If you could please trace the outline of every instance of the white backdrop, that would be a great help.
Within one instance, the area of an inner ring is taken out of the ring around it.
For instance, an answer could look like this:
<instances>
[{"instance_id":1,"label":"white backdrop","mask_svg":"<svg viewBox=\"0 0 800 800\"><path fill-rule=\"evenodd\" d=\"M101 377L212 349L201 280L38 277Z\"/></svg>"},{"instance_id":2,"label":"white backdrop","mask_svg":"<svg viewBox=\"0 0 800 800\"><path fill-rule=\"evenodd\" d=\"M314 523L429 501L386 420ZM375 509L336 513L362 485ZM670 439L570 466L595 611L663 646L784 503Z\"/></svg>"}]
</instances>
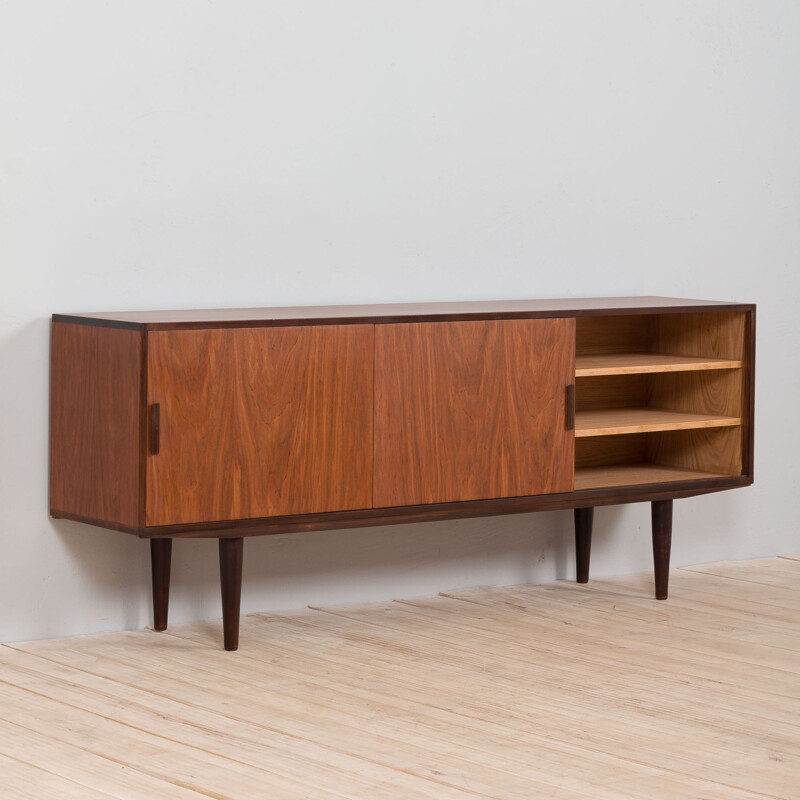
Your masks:
<instances>
[{"instance_id":1,"label":"white backdrop","mask_svg":"<svg viewBox=\"0 0 800 800\"><path fill-rule=\"evenodd\" d=\"M0 14L0 642L142 626L150 619L148 544L125 535L47 518L48 316L68 311L644 294L738 300L759 303L756 487L676 502L673 565L800 551L797 454L800 209L800 3L767 0L510 2L506 0L330 1L3 0ZM571 511L531 515L247 540L243 611L421 595L453 587L549 580L573 575ZM595 576L650 569L649 509L641 505L597 510L592 568ZM215 541L177 542L174 553L171 622L220 616Z\"/></svg>"}]
</instances>

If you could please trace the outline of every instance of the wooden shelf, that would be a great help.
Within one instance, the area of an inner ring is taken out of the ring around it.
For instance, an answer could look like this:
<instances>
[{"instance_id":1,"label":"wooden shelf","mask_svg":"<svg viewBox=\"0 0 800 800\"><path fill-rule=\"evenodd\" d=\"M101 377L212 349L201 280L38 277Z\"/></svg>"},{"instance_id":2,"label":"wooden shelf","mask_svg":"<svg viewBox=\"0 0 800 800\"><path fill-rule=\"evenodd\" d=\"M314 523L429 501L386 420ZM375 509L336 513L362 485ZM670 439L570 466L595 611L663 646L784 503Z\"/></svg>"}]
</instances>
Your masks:
<instances>
[{"instance_id":1,"label":"wooden shelf","mask_svg":"<svg viewBox=\"0 0 800 800\"><path fill-rule=\"evenodd\" d=\"M649 463L640 463L636 464L612 465L576 469L574 490L581 490L608 487L626 486L656 483L718 478L727 476L719 474L666 466L662 466Z\"/></svg>"},{"instance_id":2,"label":"wooden shelf","mask_svg":"<svg viewBox=\"0 0 800 800\"><path fill-rule=\"evenodd\" d=\"M655 353L614 353L616 354L582 355L576 357L576 377L673 372L728 369L742 368L742 361L738 360L706 358Z\"/></svg>"},{"instance_id":3,"label":"wooden shelf","mask_svg":"<svg viewBox=\"0 0 800 800\"><path fill-rule=\"evenodd\" d=\"M741 424L741 418L698 413L646 408L619 408L576 412L575 418L575 438L661 431L737 426Z\"/></svg>"}]
</instances>

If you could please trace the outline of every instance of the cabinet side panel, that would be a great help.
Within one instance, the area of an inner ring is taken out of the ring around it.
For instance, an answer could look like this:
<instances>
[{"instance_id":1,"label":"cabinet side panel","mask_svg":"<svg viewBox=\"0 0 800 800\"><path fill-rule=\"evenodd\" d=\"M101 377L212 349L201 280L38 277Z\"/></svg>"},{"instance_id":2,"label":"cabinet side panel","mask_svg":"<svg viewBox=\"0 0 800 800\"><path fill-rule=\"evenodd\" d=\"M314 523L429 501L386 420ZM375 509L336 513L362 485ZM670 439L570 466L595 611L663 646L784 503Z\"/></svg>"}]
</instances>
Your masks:
<instances>
[{"instance_id":1,"label":"cabinet side panel","mask_svg":"<svg viewBox=\"0 0 800 800\"><path fill-rule=\"evenodd\" d=\"M50 480L50 506L53 517L66 514L118 526L135 528L139 526L140 484L141 337L139 331L67 323L53 322L51 333Z\"/></svg>"},{"instance_id":2,"label":"cabinet side panel","mask_svg":"<svg viewBox=\"0 0 800 800\"><path fill-rule=\"evenodd\" d=\"M148 333L148 402L160 404L159 453L147 455L147 526L169 525L370 508L372 500L373 325L348 325L165 331Z\"/></svg>"},{"instance_id":3,"label":"cabinet side panel","mask_svg":"<svg viewBox=\"0 0 800 800\"><path fill-rule=\"evenodd\" d=\"M565 319L388 324L376 326L375 388L375 454L374 503L376 507L454 502L570 491L573 487L574 435L566 426L566 387L574 381L575 320Z\"/></svg>"},{"instance_id":4,"label":"cabinet side panel","mask_svg":"<svg viewBox=\"0 0 800 800\"><path fill-rule=\"evenodd\" d=\"M756 346L756 311L754 309L747 314L745 363L746 387L745 397L746 407L746 419L743 440L743 473L754 478L754 435L755 413L755 368Z\"/></svg>"},{"instance_id":5,"label":"cabinet side panel","mask_svg":"<svg viewBox=\"0 0 800 800\"><path fill-rule=\"evenodd\" d=\"M649 404L657 408L740 417L743 425L726 432L688 432L682 436L652 436L648 441L649 458L664 464L717 473L739 475L743 470L743 446L749 433L749 394L745 383L749 373L747 369L747 312L705 312L670 315L662 315L657 318L654 346L657 351L682 355L741 360L745 368L690 372L672 375L654 375L649 378Z\"/></svg>"}]
</instances>

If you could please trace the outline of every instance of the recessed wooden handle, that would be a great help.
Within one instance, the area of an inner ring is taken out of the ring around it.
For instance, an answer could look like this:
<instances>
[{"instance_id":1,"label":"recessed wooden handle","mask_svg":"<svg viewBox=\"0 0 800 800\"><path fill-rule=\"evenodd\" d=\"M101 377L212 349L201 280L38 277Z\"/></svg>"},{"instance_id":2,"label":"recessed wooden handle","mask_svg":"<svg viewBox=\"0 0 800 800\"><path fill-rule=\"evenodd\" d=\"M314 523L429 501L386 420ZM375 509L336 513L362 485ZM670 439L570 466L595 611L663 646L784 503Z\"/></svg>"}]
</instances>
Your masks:
<instances>
[{"instance_id":1,"label":"recessed wooden handle","mask_svg":"<svg viewBox=\"0 0 800 800\"><path fill-rule=\"evenodd\" d=\"M566 424L567 430L574 430L575 426L575 384L571 384L566 387Z\"/></svg>"},{"instance_id":2,"label":"recessed wooden handle","mask_svg":"<svg viewBox=\"0 0 800 800\"><path fill-rule=\"evenodd\" d=\"M153 455L158 455L160 447L160 403L155 403L150 405L149 412L149 430L150 452Z\"/></svg>"}]
</instances>

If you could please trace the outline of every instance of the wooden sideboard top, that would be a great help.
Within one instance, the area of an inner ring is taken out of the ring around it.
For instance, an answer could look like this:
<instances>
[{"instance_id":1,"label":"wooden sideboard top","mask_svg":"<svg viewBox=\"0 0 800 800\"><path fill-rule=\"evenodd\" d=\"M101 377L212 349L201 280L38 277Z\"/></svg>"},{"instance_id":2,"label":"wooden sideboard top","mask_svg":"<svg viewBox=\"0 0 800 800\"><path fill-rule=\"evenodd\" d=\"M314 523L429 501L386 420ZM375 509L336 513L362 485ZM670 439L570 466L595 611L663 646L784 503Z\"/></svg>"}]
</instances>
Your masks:
<instances>
[{"instance_id":1,"label":"wooden sideboard top","mask_svg":"<svg viewBox=\"0 0 800 800\"><path fill-rule=\"evenodd\" d=\"M529 318L626 314L664 313L685 311L753 310L755 305L750 304L651 296L626 297L445 302L357 305L346 305L190 310L165 310L53 314L53 321L133 329L228 327L286 325L411 322L447 320L469 320L531 317Z\"/></svg>"}]
</instances>

